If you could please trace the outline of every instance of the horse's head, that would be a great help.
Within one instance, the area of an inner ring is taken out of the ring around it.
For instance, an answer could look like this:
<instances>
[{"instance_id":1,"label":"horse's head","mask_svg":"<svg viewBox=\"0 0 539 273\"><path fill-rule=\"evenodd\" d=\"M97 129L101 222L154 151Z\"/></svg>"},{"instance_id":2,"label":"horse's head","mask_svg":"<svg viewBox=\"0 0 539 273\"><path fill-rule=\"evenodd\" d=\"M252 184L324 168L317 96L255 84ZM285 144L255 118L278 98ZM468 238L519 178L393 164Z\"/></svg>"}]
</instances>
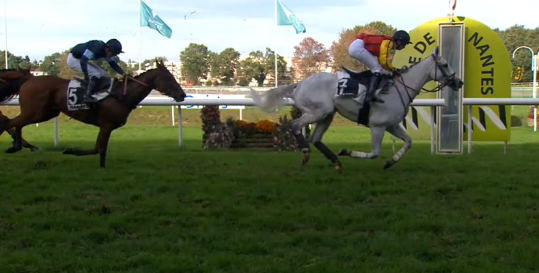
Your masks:
<instances>
[{"instance_id":1,"label":"horse's head","mask_svg":"<svg viewBox=\"0 0 539 273\"><path fill-rule=\"evenodd\" d=\"M30 69L23 69L19 67L16 69L6 69L0 70L0 78L4 81L22 80L23 82L33 76L33 74L31 74Z\"/></svg>"},{"instance_id":2,"label":"horse's head","mask_svg":"<svg viewBox=\"0 0 539 273\"><path fill-rule=\"evenodd\" d=\"M435 65L435 69L431 71L429 75L431 79L442 83L443 86L447 86L451 88L455 91L459 90L463 85L463 81L459 78L455 76L455 72L446 60L440 55L439 49L437 46L432 52L431 57L433 58Z\"/></svg>"},{"instance_id":3,"label":"horse's head","mask_svg":"<svg viewBox=\"0 0 539 273\"><path fill-rule=\"evenodd\" d=\"M162 61L160 63L156 58L156 62L157 68L156 67L157 75L154 81L155 89L161 93L172 98L177 102L181 102L185 100L186 95L184 91L177 81L174 77L166 67Z\"/></svg>"},{"instance_id":4,"label":"horse's head","mask_svg":"<svg viewBox=\"0 0 539 273\"><path fill-rule=\"evenodd\" d=\"M19 91L21 85L33 76L30 71L30 69L23 69L19 67L16 69L6 69L0 70L0 104L14 97Z\"/></svg>"}]
</instances>

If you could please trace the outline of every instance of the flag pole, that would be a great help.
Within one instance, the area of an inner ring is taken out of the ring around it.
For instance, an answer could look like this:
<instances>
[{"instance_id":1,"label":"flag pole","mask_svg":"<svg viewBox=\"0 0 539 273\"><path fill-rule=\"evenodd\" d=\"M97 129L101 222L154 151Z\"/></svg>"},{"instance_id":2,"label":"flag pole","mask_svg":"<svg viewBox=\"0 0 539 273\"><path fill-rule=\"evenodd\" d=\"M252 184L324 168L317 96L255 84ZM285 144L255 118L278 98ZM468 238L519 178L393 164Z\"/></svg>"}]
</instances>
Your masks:
<instances>
[{"instance_id":1,"label":"flag pole","mask_svg":"<svg viewBox=\"0 0 539 273\"><path fill-rule=\"evenodd\" d=\"M7 9L6 0L4 0L4 15L5 33L5 69L8 69L9 65L8 64L8 45L7 40L8 42L7 29Z\"/></svg>"},{"instance_id":2,"label":"flag pole","mask_svg":"<svg viewBox=\"0 0 539 273\"><path fill-rule=\"evenodd\" d=\"M138 65L139 67L137 72L140 73L139 71L142 70L141 67L141 45L142 27L140 26L141 14L141 0L138 0L139 4L138 3L139 9L138 7L139 12L138 21L139 21L138 26L139 24L139 50L138 54L139 54L138 58L139 60Z\"/></svg>"},{"instance_id":3,"label":"flag pole","mask_svg":"<svg viewBox=\"0 0 539 273\"><path fill-rule=\"evenodd\" d=\"M278 28L277 11L277 0L275 0L275 36L277 36L273 39L275 39L274 57L275 59L274 63L275 61L275 87L278 87L278 65L277 60L278 62L277 53Z\"/></svg>"}]
</instances>

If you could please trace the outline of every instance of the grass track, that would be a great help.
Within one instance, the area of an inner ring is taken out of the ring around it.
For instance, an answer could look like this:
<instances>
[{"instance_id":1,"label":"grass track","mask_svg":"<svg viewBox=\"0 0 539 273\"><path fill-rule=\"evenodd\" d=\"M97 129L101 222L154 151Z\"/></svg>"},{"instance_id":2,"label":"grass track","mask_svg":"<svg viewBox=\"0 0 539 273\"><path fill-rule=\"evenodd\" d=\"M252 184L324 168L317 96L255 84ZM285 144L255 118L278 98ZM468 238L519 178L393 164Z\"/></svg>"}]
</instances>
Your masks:
<instances>
[{"instance_id":1,"label":"grass track","mask_svg":"<svg viewBox=\"0 0 539 273\"><path fill-rule=\"evenodd\" d=\"M328 161L316 151L309 165L300 168L301 154L248 151L202 151L200 126L184 127L185 147L180 151L177 146L177 129L169 126L146 126L130 125L113 133L109 149L107 170L98 169L98 157L77 158L60 154L61 149L52 147L52 127L50 123L25 128L25 138L45 149L36 153L25 151L12 155L0 155L0 272L362 272L537 272L539 265L539 206L537 202L539 188L534 171L538 168L534 157L539 151L536 138L528 127L514 128L508 154L504 156L502 144L475 143L472 155L450 156L431 156L428 142L416 142L400 163L383 172L382 165L392 154L389 136L385 140L381 158L369 160L343 158L344 174L336 175ZM365 128L337 126L329 129L324 139L334 152L342 146L369 151L369 136ZM60 130L61 147L93 147L98 129L62 119ZM8 147L9 139L2 135L0 147Z\"/></svg>"}]
</instances>

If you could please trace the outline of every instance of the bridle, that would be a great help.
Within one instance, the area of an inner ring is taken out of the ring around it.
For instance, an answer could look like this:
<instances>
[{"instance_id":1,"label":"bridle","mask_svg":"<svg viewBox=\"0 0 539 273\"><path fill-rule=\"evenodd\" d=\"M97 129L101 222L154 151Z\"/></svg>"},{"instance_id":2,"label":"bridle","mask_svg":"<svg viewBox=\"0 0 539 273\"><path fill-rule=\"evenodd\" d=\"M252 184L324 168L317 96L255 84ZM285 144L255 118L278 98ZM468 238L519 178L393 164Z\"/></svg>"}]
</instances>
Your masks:
<instances>
[{"instance_id":1,"label":"bridle","mask_svg":"<svg viewBox=\"0 0 539 273\"><path fill-rule=\"evenodd\" d=\"M127 87L128 80L131 80L144 86L148 88L152 88L149 85L131 76L127 75L125 75L124 78L124 86L123 90L122 97L126 95Z\"/></svg>"},{"instance_id":2,"label":"bridle","mask_svg":"<svg viewBox=\"0 0 539 273\"><path fill-rule=\"evenodd\" d=\"M437 76L438 70L440 70L444 79L443 83L438 85L434 89L428 90L421 86L421 88L416 96L420 94L422 90L427 93L437 92L441 90L448 85L453 83L455 79L455 72L448 74L443 67L447 68L448 64L447 63L443 65L440 64L441 56L437 56L431 55L430 57L434 58L434 62L437 68L435 71L435 75L434 77L436 80ZM405 84L403 78L402 74L399 73L396 77L397 82L401 83L405 88L406 93L411 104L415 96L410 95L409 90L414 90ZM397 90L404 108L407 108L403 98L401 92L395 84L395 87Z\"/></svg>"}]
</instances>

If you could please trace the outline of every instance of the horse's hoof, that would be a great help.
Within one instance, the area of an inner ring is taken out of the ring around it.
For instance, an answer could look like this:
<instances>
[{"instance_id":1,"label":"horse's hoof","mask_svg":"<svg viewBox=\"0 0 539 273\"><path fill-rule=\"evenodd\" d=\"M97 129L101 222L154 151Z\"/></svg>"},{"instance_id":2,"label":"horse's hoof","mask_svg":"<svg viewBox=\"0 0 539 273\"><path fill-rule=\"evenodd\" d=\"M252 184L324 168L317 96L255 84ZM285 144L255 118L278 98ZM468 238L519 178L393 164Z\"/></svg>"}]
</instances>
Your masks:
<instances>
[{"instance_id":1,"label":"horse's hoof","mask_svg":"<svg viewBox=\"0 0 539 273\"><path fill-rule=\"evenodd\" d=\"M38 147L32 147L31 146L30 151L35 152L35 151L39 151L41 149Z\"/></svg>"},{"instance_id":2,"label":"horse's hoof","mask_svg":"<svg viewBox=\"0 0 539 273\"><path fill-rule=\"evenodd\" d=\"M64 154L70 155L73 154L73 150L74 152L73 148L67 148L63 151L63 155Z\"/></svg>"},{"instance_id":3,"label":"horse's hoof","mask_svg":"<svg viewBox=\"0 0 539 273\"><path fill-rule=\"evenodd\" d=\"M335 164L335 169L337 173L342 173L342 167L341 163L337 161Z\"/></svg>"},{"instance_id":4,"label":"horse's hoof","mask_svg":"<svg viewBox=\"0 0 539 273\"><path fill-rule=\"evenodd\" d=\"M306 152L308 153L303 153L302 165L303 165L307 164L310 158L310 153Z\"/></svg>"},{"instance_id":5,"label":"horse's hoof","mask_svg":"<svg viewBox=\"0 0 539 273\"><path fill-rule=\"evenodd\" d=\"M338 156L348 156L350 155L350 151L349 153L345 148L341 148L341 149L338 154Z\"/></svg>"},{"instance_id":6,"label":"horse's hoof","mask_svg":"<svg viewBox=\"0 0 539 273\"><path fill-rule=\"evenodd\" d=\"M387 161L384 166L383 169L386 169L392 166L394 163L393 161Z\"/></svg>"},{"instance_id":7,"label":"horse's hoof","mask_svg":"<svg viewBox=\"0 0 539 273\"><path fill-rule=\"evenodd\" d=\"M21 149L17 149L17 148L12 146L5 150L5 153L9 154L14 153L20 150Z\"/></svg>"}]
</instances>

